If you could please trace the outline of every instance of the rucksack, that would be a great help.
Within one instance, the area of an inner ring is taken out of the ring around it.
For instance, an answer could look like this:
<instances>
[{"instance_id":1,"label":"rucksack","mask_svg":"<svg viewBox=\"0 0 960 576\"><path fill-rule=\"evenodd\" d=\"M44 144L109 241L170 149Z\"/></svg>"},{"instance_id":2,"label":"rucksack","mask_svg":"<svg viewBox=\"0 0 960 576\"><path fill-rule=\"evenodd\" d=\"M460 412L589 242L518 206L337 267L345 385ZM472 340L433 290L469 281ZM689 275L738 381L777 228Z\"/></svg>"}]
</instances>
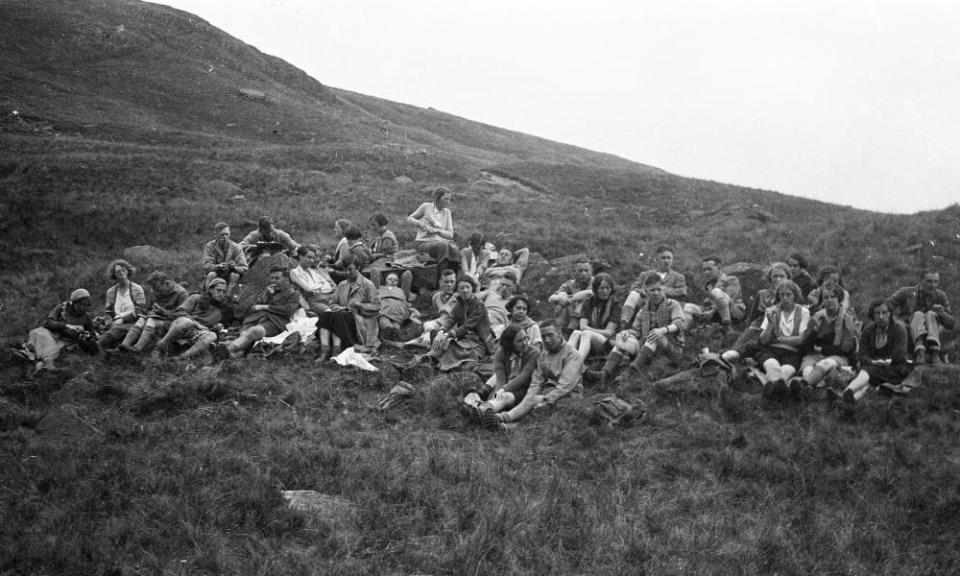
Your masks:
<instances>
[{"instance_id":1,"label":"rucksack","mask_svg":"<svg viewBox=\"0 0 960 576\"><path fill-rule=\"evenodd\" d=\"M605 395L593 400L592 414L595 419L609 427L627 424L632 421L643 417L646 412L646 408L643 402L639 400L634 402L630 402L614 394Z\"/></svg>"}]
</instances>

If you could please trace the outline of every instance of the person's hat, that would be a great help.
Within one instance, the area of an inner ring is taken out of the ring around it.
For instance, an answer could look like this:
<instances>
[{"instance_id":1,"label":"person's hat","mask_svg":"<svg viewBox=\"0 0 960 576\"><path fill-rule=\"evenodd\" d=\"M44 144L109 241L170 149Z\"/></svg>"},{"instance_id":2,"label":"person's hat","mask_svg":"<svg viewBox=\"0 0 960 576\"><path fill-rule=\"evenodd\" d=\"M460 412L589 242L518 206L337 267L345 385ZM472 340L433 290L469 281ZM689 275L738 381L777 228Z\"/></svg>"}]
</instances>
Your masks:
<instances>
[{"instance_id":1,"label":"person's hat","mask_svg":"<svg viewBox=\"0 0 960 576\"><path fill-rule=\"evenodd\" d=\"M73 303L85 298L88 299L90 298L90 293L86 289L77 289L72 292L70 296L70 302Z\"/></svg>"},{"instance_id":2,"label":"person's hat","mask_svg":"<svg viewBox=\"0 0 960 576\"><path fill-rule=\"evenodd\" d=\"M206 288L207 292L211 292L216 286L220 285L226 288L227 282L223 279L218 277L213 279L208 283Z\"/></svg>"}]
</instances>

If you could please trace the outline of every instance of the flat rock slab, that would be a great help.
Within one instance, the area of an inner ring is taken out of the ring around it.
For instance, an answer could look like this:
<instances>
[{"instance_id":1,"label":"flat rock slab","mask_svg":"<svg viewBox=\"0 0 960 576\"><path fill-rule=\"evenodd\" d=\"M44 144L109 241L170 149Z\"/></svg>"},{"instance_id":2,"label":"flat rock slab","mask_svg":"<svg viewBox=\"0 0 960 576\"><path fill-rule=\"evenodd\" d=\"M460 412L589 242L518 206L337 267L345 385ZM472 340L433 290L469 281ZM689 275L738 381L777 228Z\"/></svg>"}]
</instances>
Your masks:
<instances>
[{"instance_id":1,"label":"flat rock slab","mask_svg":"<svg viewBox=\"0 0 960 576\"><path fill-rule=\"evenodd\" d=\"M338 547L346 551L354 548L360 543L360 536L357 530L357 524L359 513L357 506L351 501L341 496L325 494L309 490L282 491L282 495L290 509L298 511L305 514L329 527L333 535L338 542Z\"/></svg>"}]
</instances>

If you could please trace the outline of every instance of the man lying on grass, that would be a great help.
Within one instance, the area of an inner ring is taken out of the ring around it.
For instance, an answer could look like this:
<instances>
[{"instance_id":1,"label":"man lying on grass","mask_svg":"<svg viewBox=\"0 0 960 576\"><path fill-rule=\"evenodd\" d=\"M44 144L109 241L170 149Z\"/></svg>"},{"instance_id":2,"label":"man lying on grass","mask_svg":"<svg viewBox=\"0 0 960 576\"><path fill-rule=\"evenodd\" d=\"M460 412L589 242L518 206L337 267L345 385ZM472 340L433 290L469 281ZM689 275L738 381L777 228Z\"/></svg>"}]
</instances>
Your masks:
<instances>
[{"instance_id":1,"label":"man lying on grass","mask_svg":"<svg viewBox=\"0 0 960 576\"><path fill-rule=\"evenodd\" d=\"M532 411L556 406L563 399L571 396L576 397L582 395L581 379L583 370L583 362L578 352L565 342L559 327L551 320L540 323L540 329L545 349L540 355L531 382L522 401L507 412L485 412L482 416L482 422L485 427L501 431L509 431L514 427L516 422Z\"/></svg>"}]
</instances>

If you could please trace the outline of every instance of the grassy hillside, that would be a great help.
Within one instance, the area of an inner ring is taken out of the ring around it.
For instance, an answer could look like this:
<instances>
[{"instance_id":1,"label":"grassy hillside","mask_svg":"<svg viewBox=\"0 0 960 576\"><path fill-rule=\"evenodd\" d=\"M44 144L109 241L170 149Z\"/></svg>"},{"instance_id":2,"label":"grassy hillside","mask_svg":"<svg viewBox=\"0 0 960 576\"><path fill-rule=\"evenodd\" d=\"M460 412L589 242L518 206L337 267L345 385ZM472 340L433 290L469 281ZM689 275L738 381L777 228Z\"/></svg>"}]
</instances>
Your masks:
<instances>
[{"instance_id":1,"label":"grassy hillside","mask_svg":"<svg viewBox=\"0 0 960 576\"><path fill-rule=\"evenodd\" d=\"M442 377L428 369L400 372L390 363L410 358L385 352L375 375L313 363L310 355L229 362L216 367L113 357L67 356L62 374L36 376L0 348L0 574L948 574L960 570L960 451L956 448L960 402L955 365L926 370L920 391L903 400L868 397L856 411L838 411L822 402L801 405L768 403L745 382L721 397L715 383L694 378L635 382L623 393L647 403L648 416L627 429L603 429L579 405L532 417L515 435L499 436L469 427L456 410L458 400L473 383L469 375ZM879 214L726 184L676 176L642 164L328 86L183 12L132 0L0 2L0 289L0 338L17 341L74 288L84 286L98 298L109 286L102 267L133 245L153 246L136 280L158 267L197 287L201 248L216 221L227 220L240 237L265 213L298 239L333 248L333 221L342 216L363 223L375 211L389 214L402 244L415 236L403 220L438 183L455 189L453 211L458 237L480 229L500 245L527 246L549 260L581 252L612 267L621 283L649 265L656 245L670 243L692 284L701 255L761 263L801 250L817 265L839 264L857 306L915 280L920 267L936 265L952 301L960 303L960 207L907 216ZM333 502L320 515L291 511L281 490L315 490ZM402 377L418 387L414 401L400 410L381 414L372 407ZM546 263L524 281L523 289L544 298L563 274ZM696 337L691 350L711 342Z\"/></svg>"}]
</instances>

